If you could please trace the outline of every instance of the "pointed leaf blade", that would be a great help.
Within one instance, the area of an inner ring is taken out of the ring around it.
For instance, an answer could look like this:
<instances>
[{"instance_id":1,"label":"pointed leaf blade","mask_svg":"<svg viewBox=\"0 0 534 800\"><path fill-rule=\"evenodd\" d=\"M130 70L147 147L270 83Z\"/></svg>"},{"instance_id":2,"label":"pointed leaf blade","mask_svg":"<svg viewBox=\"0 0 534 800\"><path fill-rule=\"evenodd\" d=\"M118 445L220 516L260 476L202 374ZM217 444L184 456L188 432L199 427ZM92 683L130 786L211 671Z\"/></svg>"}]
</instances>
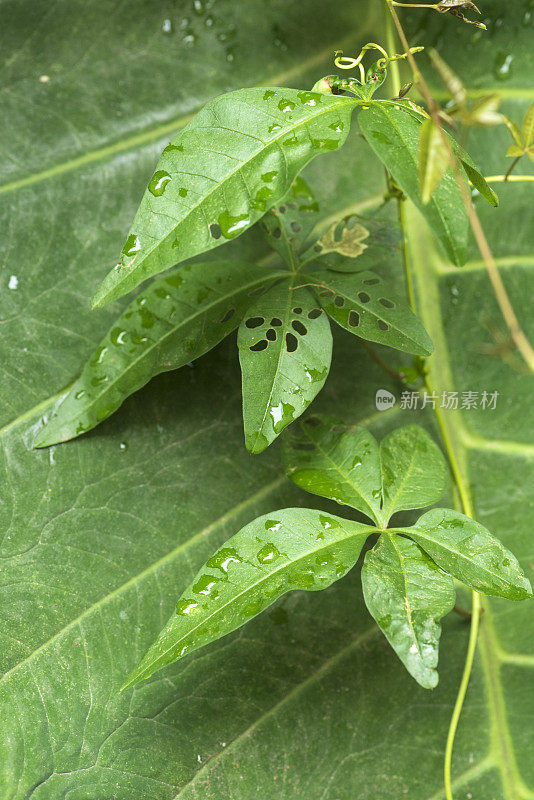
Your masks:
<instances>
[{"instance_id":1,"label":"pointed leaf blade","mask_svg":"<svg viewBox=\"0 0 534 800\"><path fill-rule=\"evenodd\" d=\"M239 329L238 336L239 357L242 371L243 413L246 447L252 453L262 452L290 423L301 415L324 385L330 366L332 350L332 337L328 319L309 290L303 288L293 289L293 282L283 281L257 300L249 309Z\"/></svg>"},{"instance_id":2,"label":"pointed leaf blade","mask_svg":"<svg viewBox=\"0 0 534 800\"><path fill-rule=\"evenodd\" d=\"M278 597L294 589L316 591L326 588L346 574L355 564L372 527L311 509L287 508L257 518L228 540L206 563L183 593L172 616L158 638L128 678L123 688L127 688L148 677L156 670L238 628L270 606Z\"/></svg>"},{"instance_id":3,"label":"pointed leaf blade","mask_svg":"<svg viewBox=\"0 0 534 800\"><path fill-rule=\"evenodd\" d=\"M485 178L479 170L470 159L460 158L460 161L465 172L472 185L493 207L497 207L499 204L498 194L490 187Z\"/></svg>"},{"instance_id":4,"label":"pointed leaf blade","mask_svg":"<svg viewBox=\"0 0 534 800\"><path fill-rule=\"evenodd\" d=\"M405 538L382 533L374 549L367 552L362 569L362 583L365 602L371 614L410 674L425 688L434 688L438 682L438 649L441 627L437 622L454 607L455 593L452 578L440 571L436 565L417 545Z\"/></svg>"},{"instance_id":5,"label":"pointed leaf blade","mask_svg":"<svg viewBox=\"0 0 534 800\"><path fill-rule=\"evenodd\" d=\"M522 137L524 144L527 148L534 143L534 103L532 103L527 110L522 125Z\"/></svg>"},{"instance_id":6,"label":"pointed leaf blade","mask_svg":"<svg viewBox=\"0 0 534 800\"><path fill-rule=\"evenodd\" d=\"M249 305L254 301L253 295L265 289L283 273L273 272L249 263L221 261L195 264L178 269L166 277L156 281L127 307L93 353L83 370L37 436L34 447L43 447L73 438L92 429L119 408L126 398L159 373L179 368L206 353L238 326Z\"/></svg>"},{"instance_id":7,"label":"pointed leaf blade","mask_svg":"<svg viewBox=\"0 0 534 800\"><path fill-rule=\"evenodd\" d=\"M392 292L378 275L370 271L363 271L355 274L339 273L328 270L320 270L302 278L318 287L315 291L321 304L331 318L346 330L364 339L380 343L411 354L427 356L433 351L433 345L420 320L410 309L407 302Z\"/></svg>"},{"instance_id":8,"label":"pointed leaf blade","mask_svg":"<svg viewBox=\"0 0 534 800\"><path fill-rule=\"evenodd\" d=\"M514 555L495 539L483 525L456 511L448 509L433 509L422 516L413 527L402 530L422 547L440 567L472 588L485 594L504 597L513 600L523 600L533 595L531 587Z\"/></svg>"},{"instance_id":9,"label":"pointed leaf blade","mask_svg":"<svg viewBox=\"0 0 534 800\"><path fill-rule=\"evenodd\" d=\"M526 151L525 147L515 144L511 144L508 148L506 152L506 157L510 157L519 158L524 155Z\"/></svg>"},{"instance_id":10,"label":"pointed leaf blade","mask_svg":"<svg viewBox=\"0 0 534 800\"><path fill-rule=\"evenodd\" d=\"M397 511L425 507L437 502L442 496L448 482L448 473L445 460L440 450L428 433L418 425L409 425L394 430L380 442L380 453L383 501L382 513L386 522L390 519L391 515Z\"/></svg>"},{"instance_id":11,"label":"pointed leaf blade","mask_svg":"<svg viewBox=\"0 0 534 800\"><path fill-rule=\"evenodd\" d=\"M346 425L335 418L322 415L312 415L289 430L284 437L282 451L284 468L289 478L300 487L311 493L329 498L341 504L351 506L378 522L380 518L381 496L381 477L378 445L371 433L364 428Z\"/></svg>"},{"instance_id":12,"label":"pointed leaf blade","mask_svg":"<svg viewBox=\"0 0 534 800\"><path fill-rule=\"evenodd\" d=\"M235 238L256 222L267 210L285 195L297 174L318 154L335 150L343 144L349 131L351 113L358 101L349 98L281 88L249 88L216 97L173 139L163 152L137 212L119 264L107 276L94 297L94 306L100 306L125 294L147 278L183 261Z\"/></svg>"},{"instance_id":13,"label":"pointed leaf blade","mask_svg":"<svg viewBox=\"0 0 534 800\"><path fill-rule=\"evenodd\" d=\"M508 129L514 140L515 144L522 148L524 147L524 143L522 133L514 121L504 115L502 115L504 123Z\"/></svg>"},{"instance_id":14,"label":"pointed leaf blade","mask_svg":"<svg viewBox=\"0 0 534 800\"><path fill-rule=\"evenodd\" d=\"M455 154L459 160L468 178L473 186L492 206L497 207L499 203L498 196L489 185L477 165L466 150L451 136L447 137Z\"/></svg>"},{"instance_id":15,"label":"pointed leaf blade","mask_svg":"<svg viewBox=\"0 0 534 800\"><path fill-rule=\"evenodd\" d=\"M421 125L419 139L419 182L421 197L423 204L428 204L443 176L448 165L448 156L439 132L432 118L428 118Z\"/></svg>"},{"instance_id":16,"label":"pointed leaf blade","mask_svg":"<svg viewBox=\"0 0 534 800\"><path fill-rule=\"evenodd\" d=\"M384 164L404 193L412 200L422 213L454 265L461 266L465 263L466 257L468 222L467 215L458 186L451 169L447 169L440 184L427 205L422 202L418 179L418 150L420 123L403 110L377 101L368 109L361 112L358 117L360 127L369 145Z\"/></svg>"}]
</instances>

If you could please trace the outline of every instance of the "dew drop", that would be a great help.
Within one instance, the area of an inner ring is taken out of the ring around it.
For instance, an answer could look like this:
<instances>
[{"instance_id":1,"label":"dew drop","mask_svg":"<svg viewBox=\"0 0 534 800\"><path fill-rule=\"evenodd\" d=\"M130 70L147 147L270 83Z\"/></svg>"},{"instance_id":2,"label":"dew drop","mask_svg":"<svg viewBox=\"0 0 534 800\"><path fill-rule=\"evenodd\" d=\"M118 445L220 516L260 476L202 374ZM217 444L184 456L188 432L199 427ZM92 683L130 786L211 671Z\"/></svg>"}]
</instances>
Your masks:
<instances>
[{"instance_id":1,"label":"dew drop","mask_svg":"<svg viewBox=\"0 0 534 800\"><path fill-rule=\"evenodd\" d=\"M297 96L302 104L313 107L317 105L319 99L316 94L309 92L299 92Z\"/></svg>"},{"instance_id":2,"label":"dew drop","mask_svg":"<svg viewBox=\"0 0 534 800\"><path fill-rule=\"evenodd\" d=\"M100 375L102 376L96 376L91 379L91 385L95 387L99 386L107 382L108 381L108 377L104 375Z\"/></svg>"},{"instance_id":3,"label":"dew drop","mask_svg":"<svg viewBox=\"0 0 534 800\"><path fill-rule=\"evenodd\" d=\"M269 543L262 547L257 554L258 561L262 564L267 564L274 563L280 556L280 552L274 544Z\"/></svg>"},{"instance_id":4,"label":"dew drop","mask_svg":"<svg viewBox=\"0 0 534 800\"><path fill-rule=\"evenodd\" d=\"M121 345L125 344L125 338L127 334L126 330L117 327L112 330L110 336L111 341L115 345Z\"/></svg>"},{"instance_id":5,"label":"dew drop","mask_svg":"<svg viewBox=\"0 0 534 800\"><path fill-rule=\"evenodd\" d=\"M135 234L130 234L123 248L122 253L127 256L134 256L139 252L141 248L139 236Z\"/></svg>"},{"instance_id":6,"label":"dew drop","mask_svg":"<svg viewBox=\"0 0 534 800\"><path fill-rule=\"evenodd\" d=\"M179 601L176 607L176 614L181 615L188 615L194 611L199 605L197 602L185 599Z\"/></svg>"},{"instance_id":7,"label":"dew drop","mask_svg":"<svg viewBox=\"0 0 534 800\"><path fill-rule=\"evenodd\" d=\"M164 170L160 170L155 172L148 186L150 192L157 197L162 196L167 186L172 179L170 174Z\"/></svg>"},{"instance_id":8,"label":"dew drop","mask_svg":"<svg viewBox=\"0 0 534 800\"><path fill-rule=\"evenodd\" d=\"M511 78L513 70L512 67L513 58L514 58L513 54L502 51L499 51L495 59L493 71L495 77L501 81L505 81Z\"/></svg>"},{"instance_id":9,"label":"dew drop","mask_svg":"<svg viewBox=\"0 0 534 800\"><path fill-rule=\"evenodd\" d=\"M224 211L218 218L218 223L220 227L222 235L227 239L232 239L239 235L242 231L250 225L251 221L248 214L235 215L231 215L228 211Z\"/></svg>"},{"instance_id":10,"label":"dew drop","mask_svg":"<svg viewBox=\"0 0 534 800\"><path fill-rule=\"evenodd\" d=\"M218 597L218 593L215 588L219 579L211 575L205 574L200 576L197 582L193 585L192 589L195 594L202 594L206 596L210 596L214 598Z\"/></svg>"},{"instance_id":11,"label":"dew drop","mask_svg":"<svg viewBox=\"0 0 534 800\"><path fill-rule=\"evenodd\" d=\"M295 408L290 404L282 401L275 406L271 407L270 414L273 420L273 426L275 433L279 433L294 419Z\"/></svg>"},{"instance_id":12,"label":"dew drop","mask_svg":"<svg viewBox=\"0 0 534 800\"><path fill-rule=\"evenodd\" d=\"M265 530L273 532L276 532L281 528L282 524L280 520L267 519L265 522Z\"/></svg>"},{"instance_id":13,"label":"dew drop","mask_svg":"<svg viewBox=\"0 0 534 800\"><path fill-rule=\"evenodd\" d=\"M229 565L232 563L241 563L243 560L234 548L222 548L207 561L207 567L219 569L222 572L224 576L227 576Z\"/></svg>"},{"instance_id":14,"label":"dew drop","mask_svg":"<svg viewBox=\"0 0 534 800\"><path fill-rule=\"evenodd\" d=\"M100 346L95 352L93 357L90 362L91 365L94 366L102 363L108 351L108 346Z\"/></svg>"},{"instance_id":15,"label":"dew drop","mask_svg":"<svg viewBox=\"0 0 534 800\"><path fill-rule=\"evenodd\" d=\"M278 107L283 113L287 113L295 108L295 103L289 99L283 98L278 102Z\"/></svg>"}]
</instances>

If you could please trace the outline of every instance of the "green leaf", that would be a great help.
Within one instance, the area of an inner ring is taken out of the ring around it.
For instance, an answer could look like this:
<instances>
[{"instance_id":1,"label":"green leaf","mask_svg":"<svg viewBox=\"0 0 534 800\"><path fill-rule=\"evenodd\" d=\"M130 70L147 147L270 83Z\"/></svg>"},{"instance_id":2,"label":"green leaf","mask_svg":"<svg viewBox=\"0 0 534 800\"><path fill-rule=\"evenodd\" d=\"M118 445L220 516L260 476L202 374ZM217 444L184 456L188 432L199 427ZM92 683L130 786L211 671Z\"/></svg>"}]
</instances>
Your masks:
<instances>
[{"instance_id":1,"label":"green leaf","mask_svg":"<svg viewBox=\"0 0 534 800\"><path fill-rule=\"evenodd\" d=\"M390 519L391 515L397 511L425 507L437 502L442 496L448 483L448 472L444 457L438 447L426 431L418 425L409 425L394 430L383 439L380 445L380 457L383 493L382 514L386 522Z\"/></svg>"},{"instance_id":2,"label":"green leaf","mask_svg":"<svg viewBox=\"0 0 534 800\"><path fill-rule=\"evenodd\" d=\"M419 184L422 203L427 205L442 179L448 165L448 154L439 131L432 118L428 118L420 125L419 144Z\"/></svg>"},{"instance_id":3,"label":"green leaf","mask_svg":"<svg viewBox=\"0 0 534 800\"><path fill-rule=\"evenodd\" d=\"M252 225L287 193L292 182L303 167L319 154L335 150L343 144L349 131L351 113L358 101L349 98L289 89L271 88L252 88L229 93L211 100L182 131L176 135L162 153L134 220L119 263L107 276L94 297L94 306L101 306L125 294L147 278L180 262L232 240Z\"/></svg>"},{"instance_id":4,"label":"green leaf","mask_svg":"<svg viewBox=\"0 0 534 800\"><path fill-rule=\"evenodd\" d=\"M334 15L316 0L281 4L220 0L201 14L145 1L126 7L97 0L81 7L62 1L54 6L21 0L5 18L0 214L7 244L2 262L1 419L2 614L0 618L0 796L20 800L59 800L64 797L163 800L248 800L258 794L328 800L443 798L443 749L465 657L469 627L451 613L443 622L439 687L429 697L406 672L365 610L358 567L324 592L293 592L235 633L170 666L130 692L117 690L173 612L180 591L222 542L256 516L276 508L323 503L283 478L276 449L252 458L243 448L239 372L232 337L191 367L156 377L95 432L51 450L32 451L33 427L54 394L73 380L124 305L91 313L89 296L114 260L165 142L213 95L245 84L311 86L329 67L332 52L348 34L351 54L369 39L385 42L382 4L360 1L356 13L365 15L366 31L356 25L354 4L338 4ZM499 390L497 408L450 411L459 461L467 465L477 518L512 550L530 575L532 558L533 446L532 381L514 352L495 342L496 328L507 338L488 278L473 247L468 270L450 272L418 215L409 244L415 255L420 314L440 353L426 362L438 391ZM475 662L453 753L454 798L520 798L534 788L532 757L533 600L520 603L485 597ZM483 13L504 23L471 46L469 29L432 12L404 8L402 22L412 37L424 22L429 32L418 39L434 41L472 91L500 91L507 114L520 121L532 99L531 26L521 24L525 3L486 1ZM532 183L503 184L501 207L477 209L496 258L508 259L500 271L522 327L532 342ZM316 401L319 410L369 424L377 436L416 417L413 411L375 412L374 391L395 386L352 338L338 332L331 375ZM352 136L341 151L314 161L306 172L323 213L341 218L350 204L363 204L369 218L385 190L381 166L361 137ZM471 130L468 148L488 173L502 172L506 131ZM256 261L269 251L254 229L214 256ZM380 273L403 295L402 264L397 250ZM492 76L496 51L515 54L507 81ZM383 211L394 222L395 206L390 202ZM457 601L469 608L467 591Z\"/></svg>"},{"instance_id":5,"label":"green leaf","mask_svg":"<svg viewBox=\"0 0 534 800\"><path fill-rule=\"evenodd\" d=\"M422 516L415 525L401 531L408 535L428 553L440 567L450 573L470 587L485 594L504 597L513 600L521 600L532 596L532 589L514 555L495 539L483 525L456 511L448 509L433 509Z\"/></svg>"},{"instance_id":6,"label":"green leaf","mask_svg":"<svg viewBox=\"0 0 534 800\"><path fill-rule=\"evenodd\" d=\"M523 156L526 152L525 147L513 144L508 147L506 153L506 157L515 157L515 158Z\"/></svg>"},{"instance_id":7,"label":"green leaf","mask_svg":"<svg viewBox=\"0 0 534 800\"><path fill-rule=\"evenodd\" d=\"M527 148L534 143L534 103L532 103L527 110L523 121L521 130L523 143Z\"/></svg>"},{"instance_id":8,"label":"green leaf","mask_svg":"<svg viewBox=\"0 0 534 800\"><path fill-rule=\"evenodd\" d=\"M418 425L409 425L396 429L383 438L379 449L375 438L366 429L347 425L336 418L313 414L285 434L283 442L283 464L289 478L303 489L357 509L373 519L382 527L386 526L392 514L398 511L429 506L440 499L447 485L448 473L442 453L426 431Z\"/></svg>"},{"instance_id":9,"label":"green leaf","mask_svg":"<svg viewBox=\"0 0 534 800\"><path fill-rule=\"evenodd\" d=\"M422 213L454 265L461 266L465 263L466 255L468 220L461 194L451 169L447 169L440 184L427 204L423 204L418 183L418 152L420 125L411 115L400 109L377 101L367 109L360 112L358 120L362 132L370 146L383 163L403 192L412 200Z\"/></svg>"},{"instance_id":10,"label":"green leaf","mask_svg":"<svg viewBox=\"0 0 534 800\"><path fill-rule=\"evenodd\" d=\"M377 544L373 549L367 552L362 569L362 584L365 602L371 614L408 671L422 687L430 689L438 684L438 647L441 630L438 621L453 608L455 601L455 592L452 578L441 571L436 565L417 545L405 538L382 533Z\"/></svg>"},{"instance_id":11,"label":"green leaf","mask_svg":"<svg viewBox=\"0 0 534 800\"><path fill-rule=\"evenodd\" d=\"M123 688L127 688L148 677L156 670L221 637L241 626L272 604L277 598L291 590L300 589L316 591L326 588L346 574L355 564L372 527L310 509L286 508L257 518L228 540L204 565L181 595L175 611L158 638L129 676Z\"/></svg>"},{"instance_id":12,"label":"green leaf","mask_svg":"<svg viewBox=\"0 0 534 800\"><path fill-rule=\"evenodd\" d=\"M296 484L308 492L326 497L344 505L348 505L362 512L380 524L381 516L381 472L378 445L371 433L364 428L346 425L335 418L322 415L312 415L287 432L283 441L283 464L288 477Z\"/></svg>"},{"instance_id":13,"label":"green leaf","mask_svg":"<svg viewBox=\"0 0 534 800\"><path fill-rule=\"evenodd\" d=\"M37 437L34 447L43 447L73 438L93 428L120 407L126 398L144 385L156 374L181 367L206 353L237 327L257 294L263 291L275 280L286 273L270 271L246 262L219 261L186 266L153 283L128 306L93 353L80 376L63 396Z\"/></svg>"},{"instance_id":14,"label":"green leaf","mask_svg":"<svg viewBox=\"0 0 534 800\"><path fill-rule=\"evenodd\" d=\"M319 207L311 189L300 175L293 182L289 191L279 204L266 213L261 221L260 225L270 246L279 253L288 265L292 268L298 263L298 255L317 220Z\"/></svg>"},{"instance_id":15,"label":"green leaf","mask_svg":"<svg viewBox=\"0 0 534 800\"><path fill-rule=\"evenodd\" d=\"M503 119L504 123L513 137L515 144L522 148L524 147L524 142L523 138L522 133L516 124L508 117L503 115Z\"/></svg>"},{"instance_id":16,"label":"green leaf","mask_svg":"<svg viewBox=\"0 0 534 800\"><path fill-rule=\"evenodd\" d=\"M259 298L249 309L239 328L238 337L239 358L242 372L243 412L246 448L252 453L260 453L276 438L289 423L300 416L324 385L330 366L332 350L332 338L328 320L309 289L294 288L295 280L281 282Z\"/></svg>"},{"instance_id":17,"label":"green leaf","mask_svg":"<svg viewBox=\"0 0 534 800\"><path fill-rule=\"evenodd\" d=\"M482 174L470 159L465 157L460 159L462 166L466 173L468 178L473 186L493 207L497 207L499 203L498 195L491 188Z\"/></svg>"},{"instance_id":18,"label":"green leaf","mask_svg":"<svg viewBox=\"0 0 534 800\"><path fill-rule=\"evenodd\" d=\"M428 356L432 351L432 343L421 322L413 313L406 302L388 288L381 277L370 271L364 271L353 274L342 274L327 270L320 270L306 276L302 276L303 281L313 284L319 301L330 317L346 330L364 339L381 343L412 354Z\"/></svg>"},{"instance_id":19,"label":"green leaf","mask_svg":"<svg viewBox=\"0 0 534 800\"><path fill-rule=\"evenodd\" d=\"M486 181L479 168L468 153L451 135L447 137L455 154L459 160L470 181L473 186L493 207L497 207L499 203L498 196L489 185Z\"/></svg>"}]
</instances>

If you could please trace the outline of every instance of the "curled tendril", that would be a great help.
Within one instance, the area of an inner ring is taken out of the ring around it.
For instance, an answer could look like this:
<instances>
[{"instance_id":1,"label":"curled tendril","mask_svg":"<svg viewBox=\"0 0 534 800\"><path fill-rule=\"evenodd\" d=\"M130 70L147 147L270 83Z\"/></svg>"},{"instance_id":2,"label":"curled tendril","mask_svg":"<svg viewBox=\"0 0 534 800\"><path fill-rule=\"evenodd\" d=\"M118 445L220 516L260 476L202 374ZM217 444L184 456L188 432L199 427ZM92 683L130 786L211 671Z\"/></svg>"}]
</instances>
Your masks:
<instances>
[{"instance_id":1,"label":"curled tendril","mask_svg":"<svg viewBox=\"0 0 534 800\"><path fill-rule=\"evenodd\" d=\"M359 54L356 58L344 56L343 51L336 51L334 55L334 63L337 68L350 70L359 67L360 75L363 84L365 81L365 72L361 62L366 52L370 50L377 50L384 56L376 62L377 68L381 70L386 69L389 63L395 61L407 58L408 53L394 54L390 56L384 48L378 44L371 42L363 46ZM410 48L409 53L414 54L423 51L425 47L419 46Z\"/></svg>"}]
</instances>

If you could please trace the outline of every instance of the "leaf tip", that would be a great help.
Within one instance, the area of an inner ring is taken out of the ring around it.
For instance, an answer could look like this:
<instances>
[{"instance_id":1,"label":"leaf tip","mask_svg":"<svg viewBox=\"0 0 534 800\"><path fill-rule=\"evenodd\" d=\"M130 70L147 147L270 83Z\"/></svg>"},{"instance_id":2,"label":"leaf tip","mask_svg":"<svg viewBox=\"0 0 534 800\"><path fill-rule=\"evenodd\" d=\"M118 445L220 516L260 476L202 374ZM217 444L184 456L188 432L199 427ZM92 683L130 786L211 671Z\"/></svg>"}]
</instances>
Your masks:
<instances>
[{"instance_id":1,"label":"leaf tip","mask_svg":"<svg viewBox=\"0 0 534 800\"><path fill-rule=\"evenodd\" d=\"M33 441L32 445L32 449L35 450L45 448L59 443L58 439L50 435L47 424L46 423L42 429L38 432Z\"/></svg>"},{"instance_id":2,"label":"leaf tip","mask_svg":"<svg viewBox=\"0 0 534 800\"><path fill-rule=\"evenodd\" d=\"M530 582L526 576L521 576L520 580L516 583L517 595L517 599L522 600L530 599L533 595L532 587Z\"/></svg>"},{"instance_id":3,"label":"leaf tip","mask_svg":"<svg viewBox=\"0 0 534 800\"><path fill-rule=\"evenodd\" d=\"M91 300L91 310L95 310L101 308L109 302L106 298L106 296L101 290L101 288L99 288Z\"/></svg>"},{"instance_id":4,"label":"leaf tip","mask_svg":"<svg viewBox=\"0 0 534 800\"><path fill-rule=\"evenodd\" d=\"M424 678L418 681L422 687L428 690L432 690L436 688L439 682L439 675L436 669L432 669Z\"/></svg>"}]
</instances>

